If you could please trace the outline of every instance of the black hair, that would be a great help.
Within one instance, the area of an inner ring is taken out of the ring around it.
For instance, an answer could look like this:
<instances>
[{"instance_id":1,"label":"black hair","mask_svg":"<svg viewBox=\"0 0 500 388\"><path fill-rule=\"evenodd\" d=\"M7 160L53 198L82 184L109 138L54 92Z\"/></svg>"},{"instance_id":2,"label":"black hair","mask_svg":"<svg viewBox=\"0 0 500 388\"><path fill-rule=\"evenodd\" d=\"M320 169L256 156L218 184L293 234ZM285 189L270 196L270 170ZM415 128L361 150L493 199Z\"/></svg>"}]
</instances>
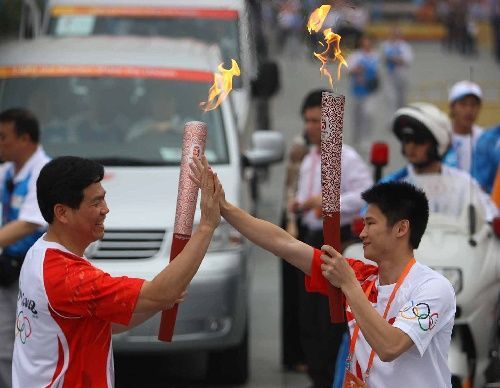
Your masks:
<instances>
[{"instance_id":1,"label":"black hair","mask_svg":"<svg viewBox=\"0 0 500 388\"><path fill-rule=\"evenodd\" d=\"M54 221L54 206L57 204L63 204L68 206L73 209L78 209L84 197L83 190L92 184L100 182L103 178L104 174L104 169L102 165L91 160L72 156L63 156L52 160L43 167L37 180L37 198L40 210L44 219L50 224Z\"/></svg>"},{"instance_id":2,"label":"black hair","mask_svg":"<svg viewBox=\"0 0 500 388\"><path fill-rule=\"evenodd\" d=\"M427 198L425 194L422 190L407 182L390 182L377 184L362 193L362 198L369 204L376 205L386 217L389 226L392 226L399 221L404 220L408 220L410 225L410 236L409 243L413 249L418 248L423 234L426 228L429 216L429 207Z\"/></svg>"},{"instance_id":3,"label":"black hair","mask_svg":"<svg viewBox=\"0 0 500 388\"><path fill-rule=\"evenodd\" d=\"M38 120L32 112L26 109L22 108L12 108L4 111L0 113L0 123L8 123L12 122L17 136L20 136L24 134L28 135L33 143L38 143L40 136L40 129Z\"/></svg>"},{"instance_id":4,"label":"black hair","mask_svg":"<svg viewBox=\"0 0 500 388\"><path fill-rule=\"evenodd\" d=\"M304 115L305 111L310 108L319 107L321 107L322 103L322 93L325 92L329 92L328 90L324 89L318 89L309 93L304 99L301 108L301 115Z\"/></svg>"}]
</instances>

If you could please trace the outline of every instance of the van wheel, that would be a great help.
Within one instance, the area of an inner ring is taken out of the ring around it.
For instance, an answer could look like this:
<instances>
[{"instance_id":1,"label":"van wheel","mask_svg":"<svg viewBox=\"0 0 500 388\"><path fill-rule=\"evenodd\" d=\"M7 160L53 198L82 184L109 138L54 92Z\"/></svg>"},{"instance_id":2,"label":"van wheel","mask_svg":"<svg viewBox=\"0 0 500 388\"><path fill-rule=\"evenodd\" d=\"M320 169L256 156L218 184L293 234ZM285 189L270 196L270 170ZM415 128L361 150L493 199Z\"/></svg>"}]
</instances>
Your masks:
<instances>
[{"instance_id":1,"label":"van wheel","mask_svg":"<svg viewBox=\"0 0 500 388\"><path fill-rule=\"evenodd\" d=\"M208 356L207 373L207 378L211 383L226 384L242 384L246 382L248 378L248 353L249 349L248 342L248 326L247 324L241 343L235 346L223 350L210 352Z\"/></svg>"}]
</instances>

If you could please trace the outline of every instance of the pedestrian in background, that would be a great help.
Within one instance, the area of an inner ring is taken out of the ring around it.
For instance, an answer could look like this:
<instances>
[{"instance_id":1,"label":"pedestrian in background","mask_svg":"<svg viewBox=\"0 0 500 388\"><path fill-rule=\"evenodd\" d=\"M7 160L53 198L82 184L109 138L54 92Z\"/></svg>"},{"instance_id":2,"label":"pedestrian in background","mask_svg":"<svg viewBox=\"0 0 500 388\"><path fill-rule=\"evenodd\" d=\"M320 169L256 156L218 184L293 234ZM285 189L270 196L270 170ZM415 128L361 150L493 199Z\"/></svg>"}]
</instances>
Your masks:
<instances>
[{"instance_id":1,"label":"pedestrian in background","mask_svg":"<svg viewBox=\"0 0 500 388\"><path fill-rule=\"evenodd\" d=\"M403 156L409 161L407 165L383 178L380 182L405 181L424 189L428 198L430 212L444 214L454 217L460 216L472 198L477 201L478 205L477 209L486 221L491 221L497 212L496 207L490 199L468 172L444 165L441 160L450 145L451 133L450 121L445 113L432 104L424 103L413 103L397 111L394 116L392 128L394 133L402 145ZM427 184L432 180L432 184Z\"/></svg>"},{"instance_id":2,"label":"pedestrian in background","mask_svg":"<svg viewBox=\"0 0 500 388\"><path fill-rule=\"evenodd\" d=\"M315 388L330 388L333 380L333 370L342 334L346 331L346 324L331 324L330 319L328 300L321 295L307 292L304 287L304 275L300 271L299 312L299 332L301 344L304 351L309 375ZM321 136L321 104L323 90L315 90L305 97L301 110L307 137L310 144L310 150L301 163L298 181L297 197L292 209L301 213L301 217L303 236L302 241L319 249L323 244L323 225L321 209L321 160L320 156ZM373 183L369 168L356 151L350 146L343 144L341 159L341 178L340 197L341 227L340 231L342 244L346 244L354 238L351 231L352 220L357 216L364 203L360 193L369 188Z\"/></svg>"},{"instance_id":3,"label":"pedestrian in background","mask_svg":"<svg viewBox=\"0 0 500 388\"><path fill-rule=\"evenodd\" d=\"M357 144L363 148L368 149L371 139L374 124L375 96L380 84L379 67L379 57L373 47L373 41L369 36L363 35L359 40L356 46L356 50L346 59L349 66L348 70L351 81L351 86L353 122L351 144Z\"/></svg>"},{"instance_id":4,"label":"pedestrian in background","mask_svg":"<svg viewBox=\"0 0 500 388\"><path fill-rule=\"evenodd\" d=\"M0 229L0 246L2 250L0 257L0 388L10 388L12 380L11 374L14 339L14 329L16 325L16 309L18 298L18 279L22 264L28 250L42 234L46 224L40 212L37 201L36 188L36 180L42 167L50 160L39 143L40 135L38 119L29 111L18 107L0 112L0 159L5 162L1 167L0 174L0 183L2 207L2 225Z\"/></svg>"},{"instance_id":5,"label":"pedestrian in background","mask_svg":"<svg viewBox=\"0 0 500 388\"><path fill-rule=\"evenodd\" d=\"M390 116L398 109L407 104L407 100L409 81L409 72L411 64L413 60L413 51L409 43L404 40L400 27L394 27L388 40L384 41L381 46L381 49L387 77L386 82L388 95L389 109Z\"/></svg>"},{"instance_id":6,"label":"pedestrian in background","mask_svg":"<svg viewBox=\"0 0 500 388\"><path fill-rule=\"evenodd\" d=\"M300 275L300 271L283 259L281 262L281 289L282 293L281 304L281 325L282 349L281 347L282 363L286 369L297 372L302 373L307 371L307 366L299 335L299 291L302 286L300 282L304 277ZM293 203L297 194L298 178L301 164L304 157L308 151L308 147L303 136L296 136L293 140L290 149L286 169L286 174L284 196L284 209L282 217L282 226L289 234L302 241L303 235L301 221L299 215L292 211Z\"/></svg>"},{"instance_id":7,"label":"pedestrian in background","mask_svg":"<svg viewBox=\"0 0 500 388\"><path fill-rule=\"evenodd\" d=\"M277 19L278 28L277 41L277 48L279 53L287 52L288 48L293 57L298 55L297 47L302 38L301 38L300 34L303 27L303 23L301 15L301 8L300 1L296 0L285 0L280 4Z\"/></svg>"},{"instance_id":8,"label":"pedestrian in background","mask_svg":"<svg viewBox=\"0 0 500 388\"><path fill-rule=\"evenodd\" d=\"M457 82L453 85L449 92L449 101L450 115L452 127L452 139L451 148L444 158L446 164L466 171L472 174L472 165L477 141L484 131L483 128L476 124L481 108L483 96L482 91L478 84L465 80Z\"/></svg>"}]
</instances>

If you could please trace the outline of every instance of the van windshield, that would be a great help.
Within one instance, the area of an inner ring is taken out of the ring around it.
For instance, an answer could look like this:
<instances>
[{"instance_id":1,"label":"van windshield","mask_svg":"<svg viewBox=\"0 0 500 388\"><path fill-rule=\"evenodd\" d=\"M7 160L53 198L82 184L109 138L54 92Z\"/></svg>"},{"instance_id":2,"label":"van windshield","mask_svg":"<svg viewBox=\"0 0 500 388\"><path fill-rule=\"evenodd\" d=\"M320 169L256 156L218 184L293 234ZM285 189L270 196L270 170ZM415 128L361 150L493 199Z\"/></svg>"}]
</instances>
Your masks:
<instances>
[{"instance_id":1,"label":"van windshield","mask_svg":"<svg viewBox=\"0 0 500 388\"><path fill-rule=\"evenodd\" d=\"M75 13L52 15L49 22L48 35L63 36L114 35L153 36L159 36L175 38L192 38L210 44L215 44L220 47L223 61L230 64L230 59L234 59L241 65L238 26L238 17L236 12L228 14L227 10L221 18L215 18L212 13L209 18L202 15L177 14L173 16L168 13L164 14L160 13L154 16L130 15L130 12L123 14L100 15L97 9L96 14L79 14Z\"/></svg>"},{"instance_id":2,"label":"van windshield","mask_svg":"<svg viewBox=\"0 0 500 388\"><path fill-rule=\"evenodd\" d=\"M198 104L207 99L209 83L170 79L129 78L125 77L58 76L54 77L18 77L0 79L0 110L16 107L25 107L33 111L40 120L42 145L50 156L74 155L93 159L107 165L180 165L183 131L186 122L197 120L206 122L209 129L205 155L214 164L228 163L229 159L224 127L220 108L204 113Z\"/></svg>"}]
</instances>

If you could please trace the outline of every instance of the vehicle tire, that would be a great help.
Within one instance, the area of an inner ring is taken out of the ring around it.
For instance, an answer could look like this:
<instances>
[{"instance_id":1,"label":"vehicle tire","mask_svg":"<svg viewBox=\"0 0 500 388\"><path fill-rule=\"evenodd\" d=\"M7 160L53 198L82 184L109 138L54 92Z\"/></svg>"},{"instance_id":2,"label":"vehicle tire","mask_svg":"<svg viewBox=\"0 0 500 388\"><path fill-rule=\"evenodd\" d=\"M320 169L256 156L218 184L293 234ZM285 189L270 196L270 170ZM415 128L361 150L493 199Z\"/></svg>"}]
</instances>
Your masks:
<instances>
[{"instance_id":1,"label":"vehicle tire","mask_svg":"<svg viewBox=\"0 0 500 388\"><path fill-rule=\"evenodd\" d=\"M211 383L224 384L242 384L246 382L248 378L248 355L249 351L248 340L248 325L247 325L241 342L235 346L223 350L210 352L208 356L207 371L207 378Z\"/></svg>"}]
</instances>

